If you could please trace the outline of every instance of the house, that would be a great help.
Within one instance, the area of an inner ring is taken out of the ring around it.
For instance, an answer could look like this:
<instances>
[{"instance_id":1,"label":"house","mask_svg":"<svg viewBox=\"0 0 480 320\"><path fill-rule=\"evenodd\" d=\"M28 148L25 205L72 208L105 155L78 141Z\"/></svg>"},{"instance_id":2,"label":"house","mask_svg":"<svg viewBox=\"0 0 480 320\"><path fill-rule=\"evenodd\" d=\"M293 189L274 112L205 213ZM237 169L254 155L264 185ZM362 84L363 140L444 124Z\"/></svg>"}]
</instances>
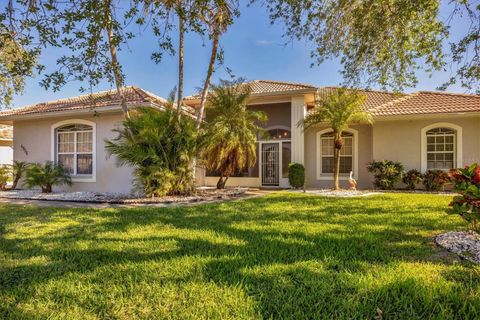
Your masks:
<instances>
[{"instance_id":1,"label":"house","mask_svg":"<svg viewBox=\"0 0 480 320\"><path fill-rule=\"evenodd\" d=\"M352 125L344 134L345 145L341 155L341 182L346 188L349 172L353 172L360 188L372 187L372 176L366 170L367 163L373 160L389 159L402 162L407 169L448 169L480 161L480 96L423 91L410 94L397 94L379 91L365 91L366 97L365 108L371 111L375 120L374 125L362 124ZM118 96L112 90L98 93L33 105L0 113L0 124L13 125L13 159L31 162L42 162L49 160L60 162L71 170L74 184L69 190L83 190L105 192L130 192L132 183L132 169L127 167L117 167L114 157L107 157L104 148L104 140L114 138L116 134L111 130L120 126L123 119ZM306 170L307 188L327 188L332 186L333 154L333 138L328 127L312 128L305 131L296 125L314 105L316 95L332 92L334 87L318 88L312 85L273 81L258 80L246 83L252 91L248 108L265 112L269 118L264 127L270 134L270 139L258 141L257 162L255 166L228 179L227 186L288 187L287 170L289 162L303 163ZM167 101L138 87L126 87L124 91L129 108L143 106L164 108ZM218 179L215 173L198 170L197 180L200 185L215 185ZM185 97L185 112L193 113L200 103L199 96Z\"/></svg>"}]
</instances>

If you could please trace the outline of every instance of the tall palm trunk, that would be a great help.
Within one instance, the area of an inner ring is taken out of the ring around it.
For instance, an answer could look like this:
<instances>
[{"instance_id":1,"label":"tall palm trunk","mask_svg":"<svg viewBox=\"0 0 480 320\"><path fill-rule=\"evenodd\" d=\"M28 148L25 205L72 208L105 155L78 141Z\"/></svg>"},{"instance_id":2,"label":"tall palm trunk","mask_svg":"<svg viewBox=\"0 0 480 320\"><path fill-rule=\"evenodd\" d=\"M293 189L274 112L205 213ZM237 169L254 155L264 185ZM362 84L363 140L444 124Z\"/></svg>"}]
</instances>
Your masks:
<instances>
[{"instance_id":1,"label":"tall palm trunk","mask_svg":"<svg viewBox=\"0 0 480 320\"><path fill-rule=\"evenodd\" d=\"M220 35L220 29L219 31L220 26L217 26L214 32L213 37L211 54L206 78L204 84L202 91L200 106L199 110L197 114L197 121L196 126L197 130L200 128L203 117L206 101L211 80L214 69L218 48L219 41Z\"/></svg>"},{"instance_id":2,"label":"tall palm trunk","mask_svg":"<svg viewBox=\"0 0 480 320\"><path fill-rule=\"evenodd\" d=\"M339 180L340 160L340 153L342 146L343 142L341 136L341 132L335 131L334 132L334 171L333 175L334 181L334 190L338 190L340 189L339 184Z\"/></svg>"},{"instance_id":3,"label":"tall palm trunk","mask_svg":"<svg viewBox=\"0 0 480 320\"><path fill-rule=\"evenodd\" d=\"M178 76L178 85L177 108L177 119L180 120L181 114L183 94L184 67L184 33L185 29L184 24L184 18L181 16L179 16L179 47Z\"/></svg>"},{"instance_id":4,"label":"tall palm trunk","mask_svg":"<svg viewBox=\"0 0 480 320\"><path fill-rule=\"evenodd\" d=\"M105 12L107 24L107 31L110 51L112 63L113 72L117 93L120 98L120 102L122 110L124 117L128 119L130 117L126 100L125 96L123 92L123 82L121 77L120 68L117 56L116 47L114 41L112 26L111 13L111 0L105 0Z\"/></svg>"}]
</instances>

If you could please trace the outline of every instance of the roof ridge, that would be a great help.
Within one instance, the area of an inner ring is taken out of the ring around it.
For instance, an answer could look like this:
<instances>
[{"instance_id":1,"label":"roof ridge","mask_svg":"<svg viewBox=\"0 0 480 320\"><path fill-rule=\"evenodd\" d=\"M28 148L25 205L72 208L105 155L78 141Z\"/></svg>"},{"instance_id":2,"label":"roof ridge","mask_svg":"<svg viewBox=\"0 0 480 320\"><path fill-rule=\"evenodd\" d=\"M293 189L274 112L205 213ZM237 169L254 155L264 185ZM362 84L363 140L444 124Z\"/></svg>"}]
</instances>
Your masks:
<instances>
[{"instance_id":1,"label":"roof ridge","mask_svg":"<svg viewBox=\"0 0 480 320\"><path fill-rule=\"evenodd\" d=\"M408 93L400 92L395 92L384 90L367 89L357 88L348 88L346 89L355 90L369 92L380 93L394 95L409 95ZM322 86L317 89L335 89L344 88L341 86Z\"/></svg>"},{"instance_id":2,"label":"roof ridge","mask_svg":"<svg viewBox=\"0 0 480 320\"><path fill-rule=\"evenodd\" d=\"M297 82L291 82L274 80L262 79L255 79L257 80L252 80L245 83L258 82L266 82L280 84L294 85L298 85L305 86L313 88L317 88L316 86L309 84Z\"/></svg>"},{"instance_id":3,"label":"roof ridge","mask_svg":"<svg viewBox=\"0 0 480 320\"><path fill-rule=\"evenodd\" d=\"M97 95L101 95L109 92L116 91L116 89L112 88L111 89L85 94L81 94L76 96L57 99L55 100L39 102L40 103L31 104L15 108L13 108L9 110L4 112L12 111L16 111L25 109L41 105L46 105L68 101L74 99L79 99L91 96ZM125 86L121 89L123 90L128 89L133 89L134 91L136 87L138 90L138 87L134 85L129 85L131 86Z\"/></svg>"},{"instance_id":4,"label":"roof ridge","mask_svg":"<svg viewBox=\"0 0 480 320\"><path fill-rule=\"evenodd\" d=\"M422 90L417 92L420 93L441 95L445 95L460 96L472 98L480 98L480 94L476 94L458 93L451 92L435 91Z\"/></svg>"}]
</instances>

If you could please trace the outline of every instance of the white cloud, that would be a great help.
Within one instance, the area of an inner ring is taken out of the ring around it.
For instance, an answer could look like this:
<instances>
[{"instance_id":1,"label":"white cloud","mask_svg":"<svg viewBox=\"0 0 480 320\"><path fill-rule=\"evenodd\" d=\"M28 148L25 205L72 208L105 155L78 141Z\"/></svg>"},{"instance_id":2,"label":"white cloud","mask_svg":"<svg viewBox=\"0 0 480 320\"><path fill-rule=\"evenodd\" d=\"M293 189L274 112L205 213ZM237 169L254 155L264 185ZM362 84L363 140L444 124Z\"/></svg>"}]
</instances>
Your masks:
<instances>
[{"instance_id":1,"label":"white cloud","mask_svg":"<svg viewBox=\"0 0 480 320\"><path fill-rule=\"evenodd\" d=\"M256 44L261 45L269 45L273 44L273 41L267 40L258 40L257 39Z\"/></svg>"}]
</instances>

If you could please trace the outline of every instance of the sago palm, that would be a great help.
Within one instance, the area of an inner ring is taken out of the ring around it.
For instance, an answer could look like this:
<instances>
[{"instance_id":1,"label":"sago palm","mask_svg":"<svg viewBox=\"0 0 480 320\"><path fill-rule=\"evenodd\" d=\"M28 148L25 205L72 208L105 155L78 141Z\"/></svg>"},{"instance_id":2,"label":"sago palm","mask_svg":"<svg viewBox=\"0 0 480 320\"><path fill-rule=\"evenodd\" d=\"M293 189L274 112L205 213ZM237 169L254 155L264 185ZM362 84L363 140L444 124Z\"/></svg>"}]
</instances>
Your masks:
<instances>
[{"instance_id":1,"label":"sago palm","mask_svg":"<svg viewBox=\"0 0 480 320\"><path fill-rule=\"evenodd\" d=\"M37 163L29 165L26 171L26 175L24 185L29 188L40 187L43 193L48 193L52 192L52 187L55 185L72 185L71 177L67 170L60 164L56 164L51 161L48 161L43 164L39 164Z\"/></svg>"},{"instance_id":2,"label":"sago palm","mask_svg":"<svg viewBox=\"0 0 480 320\"><path fill-rule=\"evenodd\" d=\"M205 142L203 146L203 156L207 169L220 173L220 177L216 188L223 189L229 177L236 173L255 165L256 161L256 149L257 135L264 130L257 124L266 121L266 115L262 112L255 112L247 109L247 102L250 95L250 89L239 80L235 81L231 81L221 80L219 85L212 86L212 91L209 95L206 113L206 119Z\"/></svg>"},{"instance_id":3,"label":"sago palm","mask_svg":"<svg viewBox=\"0 0 480 320\"><path fill-rule=\"evenodd\" d=\"M344 88L340 88L329 94L317 97L317 101L314 110L307 115L304 120L299 122L298 126L303 126L305 130L313 126L322 125L328 126L332 129L334 138L334 168L333 177L335 190L339 190L340 152L343 146L342 134L352 123L372 123L373 119L371 114L363 108L366 96L357 91Z\"/></svg>"}]
</instances>

